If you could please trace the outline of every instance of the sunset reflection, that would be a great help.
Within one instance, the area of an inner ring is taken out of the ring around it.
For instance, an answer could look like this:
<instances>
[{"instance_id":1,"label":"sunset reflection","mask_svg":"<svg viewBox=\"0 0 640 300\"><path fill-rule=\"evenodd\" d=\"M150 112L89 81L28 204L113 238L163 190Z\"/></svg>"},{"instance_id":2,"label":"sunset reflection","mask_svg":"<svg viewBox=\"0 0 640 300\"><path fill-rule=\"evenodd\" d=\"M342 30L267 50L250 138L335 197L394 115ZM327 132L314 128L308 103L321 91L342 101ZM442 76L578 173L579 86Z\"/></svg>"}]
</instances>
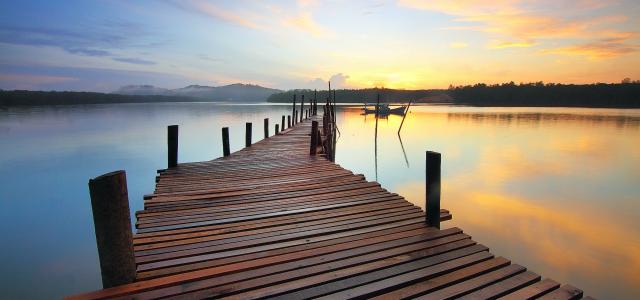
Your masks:
<instances>
[{"instance_id":1,"label":"sunset reflection","mask_svg":"<svg viewBox=\"0 0 640 300\"><path fill-rule=\"evenodd\" d=\"M409 164L404 163L404 155L396 133L401 121L399 115L378 121L377 179L384 187L405 197L414 204L424 208L424 150L440 151L443 156L443 207L452 211L453 219L443 226L458 226L492 249L496 255L503 255L538 272L560 281L582 286L591 294L625 297L640 293L636 284L640 279L640 226L636 220L640 215L640 206L632 196L640 193L637 179L640 172L640 155L633 153L640 145L640 112L591 109L559 109L556 113L534 108L498 108L414 107L404 122L401 137ZM338 145L337 162L356 172L362 172L371 180L375 179L374 135L375 119L371 115L364 117L357 108L345 108L338 117L342 140L349 141Z\"/></svg>"}]
</instances>

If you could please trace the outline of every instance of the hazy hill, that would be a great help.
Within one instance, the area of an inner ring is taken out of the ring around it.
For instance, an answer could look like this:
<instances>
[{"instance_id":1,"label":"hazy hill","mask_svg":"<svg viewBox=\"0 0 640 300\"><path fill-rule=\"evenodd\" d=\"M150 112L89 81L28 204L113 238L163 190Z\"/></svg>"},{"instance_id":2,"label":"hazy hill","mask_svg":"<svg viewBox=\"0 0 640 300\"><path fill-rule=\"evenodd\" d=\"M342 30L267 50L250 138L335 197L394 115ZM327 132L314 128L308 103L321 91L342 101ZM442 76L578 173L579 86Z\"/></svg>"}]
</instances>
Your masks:
<instances>
[{"instance_id":1,"label":"hazy hill","mask_svg":"<svg viewBox=\"0 0 640 300\"><path fill-rule=\"evenodd\" d=\"M244 84L237 83L229 85L215 87L209 86L191 85L183 88L173 89L168 89L160 88L149 85L133 85L125 86L114 92L114 94L129 95L149 95L172 96L189 97L200 98L209 101L222 101L245 102L263 102L271 95L283 91L276 89L266 88L258 85Z\"/></svg>"}]
</instances>

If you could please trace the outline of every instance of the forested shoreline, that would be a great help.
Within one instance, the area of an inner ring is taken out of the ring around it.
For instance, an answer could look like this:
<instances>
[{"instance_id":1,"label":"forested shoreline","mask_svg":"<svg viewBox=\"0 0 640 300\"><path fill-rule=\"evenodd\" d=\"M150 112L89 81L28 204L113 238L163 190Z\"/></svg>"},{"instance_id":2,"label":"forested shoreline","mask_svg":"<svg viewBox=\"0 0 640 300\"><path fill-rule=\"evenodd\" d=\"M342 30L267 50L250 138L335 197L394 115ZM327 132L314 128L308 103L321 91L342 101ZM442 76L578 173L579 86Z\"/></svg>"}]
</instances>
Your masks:
<instances>
[{"instance_id":1,"label":"forested shoreline","mask_svg":"<svg viewBox=\"0 0 640 300\"><path fill-rule=\"evenodd\" d=\"M607 84L603 83L578 85L572 84L545 84L541 82L516 84L512 82L502 84L488 85L483 83L463 86L451 86L447 89L415 90L381 89L341 89L335 91L337 103L375 103L379 94L381 103L405 103L411 101L418 103L447 103L460 105L483 106L542 106L557 107L561 106L576 107L640 108L640 81L615 84ZM314 90L292 90L275 94L268 98L268 102L291 102L295 93L299 102L302 95L311 100L314 96ZM318 99L325 99L329 96L327 91L317 91Z\"/></svg>"}]
</instances>

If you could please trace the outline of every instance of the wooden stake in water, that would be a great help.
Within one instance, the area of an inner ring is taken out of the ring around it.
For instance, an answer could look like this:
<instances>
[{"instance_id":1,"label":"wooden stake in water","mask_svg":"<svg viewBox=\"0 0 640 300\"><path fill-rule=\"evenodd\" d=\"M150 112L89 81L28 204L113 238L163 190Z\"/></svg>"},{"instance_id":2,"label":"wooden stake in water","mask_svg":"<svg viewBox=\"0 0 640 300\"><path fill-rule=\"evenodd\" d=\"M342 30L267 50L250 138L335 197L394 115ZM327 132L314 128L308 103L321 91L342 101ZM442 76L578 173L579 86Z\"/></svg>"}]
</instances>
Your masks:
<instances>
[{"instance_id":1,"label":"wooden stake in water","mask_svg":"<svg viewBox=\"0 0 640 300\"><path fill-rule=\"evenodd\" d=\"M227 127L223 127L222 129L222 133L223 151L223 156L225 156L225 157L230 155L229 133L229 128Z\"/></svg>"},{"instance_id":2,"label":"wooden stake in water","mask_svg":"<svg viewBox=\"0 0 640 300\"><path fill-rule=\"evenodd\" d=\"M94 225L102 278L103 289L134 282L136 275L136 266L133 247L128 195L125 171L121 170L102 175L93 179L89 180L89 186Z\"/></svg>"},{"instance_id":3,"label":"wooden stake in water","mask_svg":"<svg viewBox=\"0 0 640 300\"><path fill-rule=\"evenodd\" d=\"M441 154L436 152L428 151L426 153L426 206L425 204L426 212L426 223L430 226L440 229L440 205L441 183Z\"/></svg>"},{"instance_id":4,"label":"wooden stake in water","mask_svg":"<svg viewBox=\"0 0 640 300\"><path fill-rule=\"evenodd\" d=\"M252 143L252 124L251 122L247 122L246 124L245 137L245 145L246 147L250 147Z\"/></svg>"},{"instance_id":5,"label":"wooden stake in water","mask_svg":"<svg viewBox=\"0 0 640 300\"><path fill-rule=\"evenodd\" d=\"M178 158L178 125L171 125L167 127L167 133L168 133L167 137L168 153L168 168L172 168L177 166Z\"/></svg>"}]
</instances>

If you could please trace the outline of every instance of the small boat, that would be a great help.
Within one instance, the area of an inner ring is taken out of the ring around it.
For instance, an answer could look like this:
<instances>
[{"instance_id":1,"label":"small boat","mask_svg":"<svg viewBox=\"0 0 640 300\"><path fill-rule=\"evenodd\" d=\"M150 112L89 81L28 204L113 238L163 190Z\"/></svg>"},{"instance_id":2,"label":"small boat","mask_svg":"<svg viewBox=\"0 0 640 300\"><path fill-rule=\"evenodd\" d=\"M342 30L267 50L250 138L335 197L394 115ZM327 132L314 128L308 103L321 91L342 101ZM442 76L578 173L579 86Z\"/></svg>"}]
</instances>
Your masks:
<instances>
[{"instance_id":1,"label":"small boat","mask_svg":"<svg viewBox=\"0 0 640 300\"><path fill-rule=\"evenodd\" d=\"M378 110L378 114L381 115L387 115L392 114L403 115L405 114L406 106L400 106L392 108L389 107L389 104L380 104ZM363 109L365 114L375 114L376 112L375 105L371 108L367 107L367 104Z\"/></svg>"}]
</instances>

